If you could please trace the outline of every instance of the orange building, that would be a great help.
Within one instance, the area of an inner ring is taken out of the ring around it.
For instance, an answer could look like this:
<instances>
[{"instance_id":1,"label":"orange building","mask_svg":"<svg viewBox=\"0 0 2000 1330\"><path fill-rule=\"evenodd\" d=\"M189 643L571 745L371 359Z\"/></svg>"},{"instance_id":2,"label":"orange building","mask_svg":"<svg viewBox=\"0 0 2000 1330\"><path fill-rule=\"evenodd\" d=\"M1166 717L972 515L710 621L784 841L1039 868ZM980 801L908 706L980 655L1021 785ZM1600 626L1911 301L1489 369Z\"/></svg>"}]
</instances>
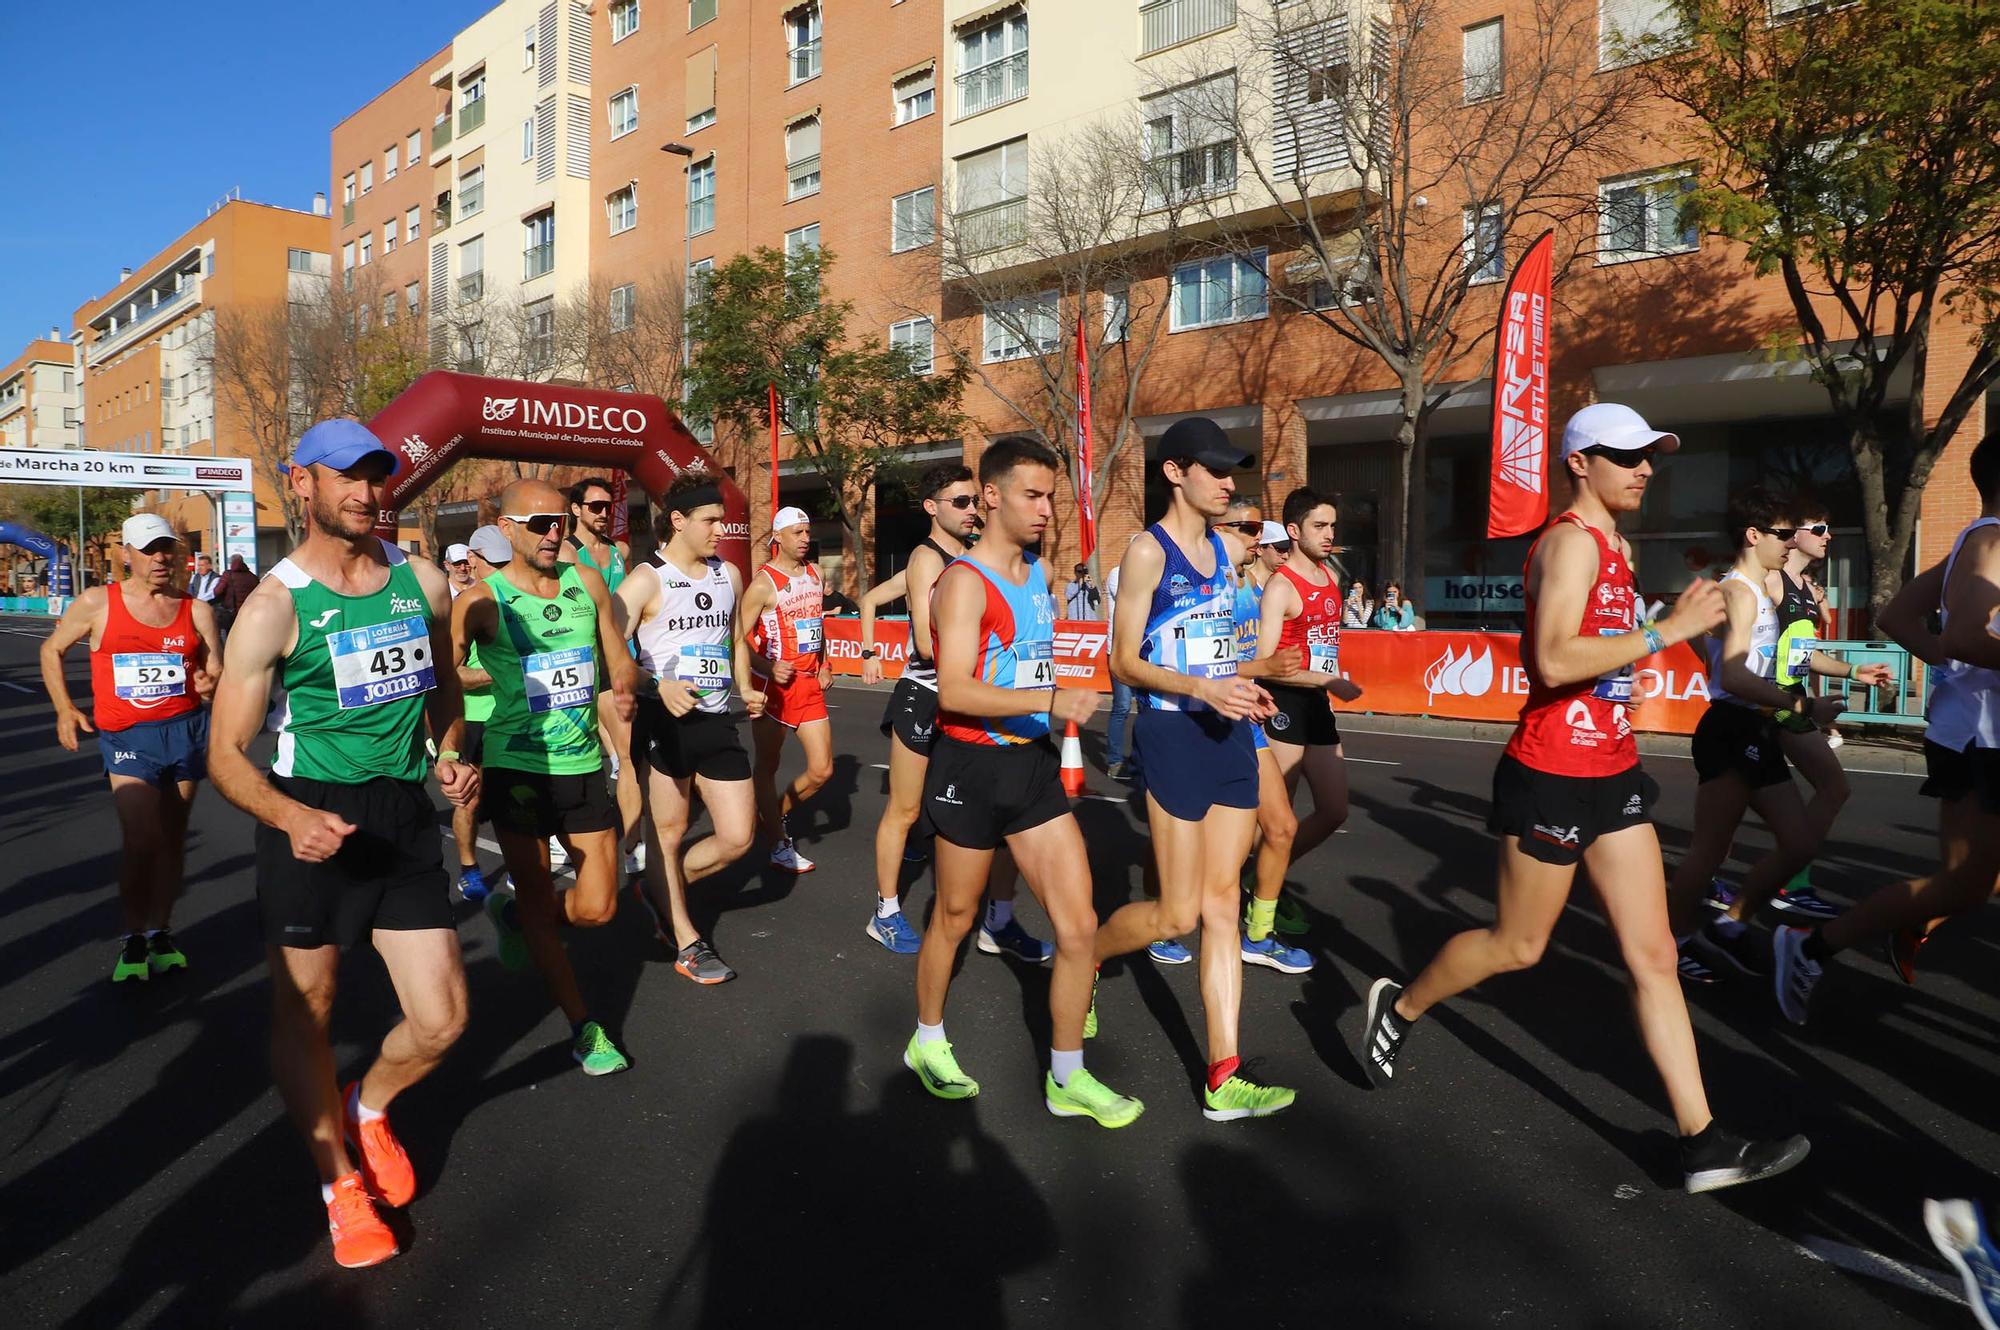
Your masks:
<instances>
[{"instance_id":1,"label":"orange building","mask_svg":"<svg viewBox=\"0 0 2000 1330\"><path fill-rule=\"evenodd\" d=\"M72 448L78 446L80 405L73 349L53 327L48 338L30 342L13 360L0 369L0 447Z\"/></svg>"},{"instance_id":2,"label":"orange building","mask_svg":"<svg viewBox=\"0 0 2000 1330\"><path fill-rule=\"evenodd\" d=\"M422 316L428 285L426 236L434 230L440 192L434 181L437 160L448 157L452 126L450 89L433 87L437 72L450 70L451 48L447 45L333 128L331 138L332 241L333 273L353 302L360 327Z\"/></svg>"}]
</instances>

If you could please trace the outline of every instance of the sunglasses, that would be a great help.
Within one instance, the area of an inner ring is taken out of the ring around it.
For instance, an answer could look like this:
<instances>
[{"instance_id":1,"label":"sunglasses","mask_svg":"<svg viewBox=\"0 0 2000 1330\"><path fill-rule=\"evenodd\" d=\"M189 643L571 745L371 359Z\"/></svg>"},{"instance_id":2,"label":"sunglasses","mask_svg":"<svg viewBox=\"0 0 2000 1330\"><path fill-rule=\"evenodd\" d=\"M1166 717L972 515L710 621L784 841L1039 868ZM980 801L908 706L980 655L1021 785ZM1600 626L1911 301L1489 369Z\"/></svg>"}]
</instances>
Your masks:
<instances>
[{"instance_id":1,"label":"sunglasses","mask_svg":"<svg viewBox=\"0 0 2000 1330\"><path fill-rule=\"evenodd\" d=\"M1602 458L1623 469L1631 470L1654 460L1656 449L1651 446L1634 449L1616 449L1598 445L1580 450L1584 456Z\"/></svg>"},{"instance_id":2,"label":"sunglasses","mask_svg":"<svg viewBox=\"0 0 2000 1330\"><path fill-rule=\"evenodd\" d=\"M1263 524L1259 521L1246 521L1236 522L1225 522L1213 524L1215 529L1226 529L1235 531L1250 538L1254 542L1261 536Z\"/></svg>"},{"instance_id":3,"label":"sunglasses","mask_svg":"<svg viewBox=\"0 0 2000 1330\"><path fill-rule=\"evenodd\" d=\"M972 508L976 501L977 495L958 495L947 499L941 499L936 501L946 503L951 507L962 511Z\"/></svg>"},{"instance_id":4,"label":"sunglasses","mask_svg":"<svg viewBox=\"0 0 2000 1330\"><path fill-rule=\"evenodd\" d=\"M614 507L613 501L608 500L580 502L578 506L595 515L603 515L609 513Z\"/></svg>"},{"instance_id":5,"label":"sunglasses","mask_svg":"<svg viewBox=\"0 0 2000 1330\"><path fill-rule=\"evenodd\" d=\"M1830 529L1827 523L1818 523L1809 525L1804 525L1796 528L1797 534L1807 534L1817 537L1824 537L1828 535Z\"/></svg>"},{"instance_id":6,"label":"sunglasses","mask_svg":"<svg viewBox=\"0 0 2000 1330\"><path fill-rule=\"evenodd\" d=\"M501 514L502 518L526 527L533 535L542 536L564 529L567 523L567 514L538 513L521 515Z\"/></svg>"},{"instance_id":7,"label":"sunglasses","mask_svg":"<svg viewBox=\"0 0 2000 1330\"><path fill-rule=\"evenodd\" d=\"M1799 528L1793 527L1754 527L1750 528L1773 536L1783 541L1791 541L1798 532Z\"/></svg>"}]
</instances>

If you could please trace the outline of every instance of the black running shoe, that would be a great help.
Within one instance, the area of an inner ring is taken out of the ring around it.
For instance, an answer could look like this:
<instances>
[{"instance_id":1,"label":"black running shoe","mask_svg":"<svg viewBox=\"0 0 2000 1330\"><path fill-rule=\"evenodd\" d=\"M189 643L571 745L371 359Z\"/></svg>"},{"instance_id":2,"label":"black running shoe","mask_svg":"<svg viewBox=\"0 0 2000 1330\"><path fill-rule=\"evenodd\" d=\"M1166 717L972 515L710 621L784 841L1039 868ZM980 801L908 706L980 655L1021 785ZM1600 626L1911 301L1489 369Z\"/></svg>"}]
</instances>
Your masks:
<instances>
[{"instance_id":1,"label":"black running shoe","mask_svg":"<svg viewBox=\"0 0 2000 1330\"><path fill-rule=\"evenodd\" d=\"M1723 930L1721 919L1711 919L1704 923L1691 941L1692 948L1712 966L1728 969L1740 975L1755 978L1768 978L1772 973L1768 940L1761 940L1749 926L1740 927L1732 934Z\"/></svg>"},{"instance_id":2,"label":"black running shoe","mask_svg":"<svg viewBox=\"0 0 2000 1330\"><path fill-rule=\"evenodd\" d=\"M1786 1172L1804 1160L1811 1146L1805 1137L1796 1135L1779 1140L1752 1141L1730 1133L1713 1121L1701 1134L1680 1139L1680 1152L1686 1190L1692 1194L1716 1190L1762 1180Z\"/></svg>"},{"instance_id":3,"label":"black running shoe","mask_svg":"<svg viewBox=\"0 0 2000 1330\"><path fill-rule=\"evenodd\" d=\"M1376 1088L1386 1087L1393 1079L1395 1062L1410 1024L1395 1013L1394 1005L1404 987L1387 978L1377 979L1370 990L1361 1059L1371 1084Z\"/></svg>"}]
</instances>

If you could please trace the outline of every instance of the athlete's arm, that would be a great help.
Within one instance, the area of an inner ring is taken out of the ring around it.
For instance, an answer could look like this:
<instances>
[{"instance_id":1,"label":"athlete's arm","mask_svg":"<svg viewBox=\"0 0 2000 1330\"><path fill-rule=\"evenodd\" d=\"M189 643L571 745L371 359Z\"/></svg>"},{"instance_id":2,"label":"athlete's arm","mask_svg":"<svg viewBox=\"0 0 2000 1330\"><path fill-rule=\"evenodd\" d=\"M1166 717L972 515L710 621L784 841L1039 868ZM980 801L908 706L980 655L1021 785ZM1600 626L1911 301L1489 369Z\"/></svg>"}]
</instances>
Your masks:
<instances>
[{"instance_id":1,"label":"athlete's arm","mask_svg":"<svg viewBox=\"0 0 2000 1330\"><path fill-rule=\"evenodd\" d=\"M1739 581L1731 580L1720 584L1725 603L1725 622L1721 635L1721 657L1715 680L1723 689L1747 702L1776 709L1786 709L1796 705L1796 695L1774 682L1752 671L1746 663L1759 611L1754 592Z\"/></svg>"},{"instance_id":2,"label":"athlete's arm","mask_svg":"<svg viewBox=\"0 0 2000 1330\"><path fill-rule=\"evenodd\" d=\"M908 571L907 564L905 570L868 590L861 599L859 608L861 644L864 651L876 651L875 620L878 607L892 603L906 594ZM882 677L882 668L879 654L862 659L861 674L863 682L870 685L878 683Z\"/></svg>"},{"instance_id":3,"label":"athlete's arm","mask_svg":"<svg viewBox=\"0 0 2000 1330\"><path fill-rule=\"evenodd\" d=\"M631 570L612 596L614 631L626 639L634 638L640 625L653 613L653 603L660 589L657 573L649 562Z\"/></svg>"},{"instance_id":4,"label":"athlete's arm","mask_svg":"<svg viewBox=\"0 0 2000 1330\"><path fill-rule=\"evenodd\" d=\"M452 804L470 806L479 793L479 767L459 759L443 757L443 753L458 753L463 743L463 692L455 669L433 668L434 685L425 698L425 713L437 755L433 770L441 791ZM430 608L429 639L433 662L455 661L452 622L453 602L447 577L429 562L412 561L411 565Z\"/></svg>"},{"instance_id":5,"label":"athlete's arm","mask_svg":"<svg viewBox=\"0 0 2000 1330\"><path fill-rule=\"evenodd\" d=\"M199 669L195 671L189 681L199 698L206 700L212 697L221 669L222 649L219 631L211 603L197 599L191 602L191 621L196 635L202 646Z\"/></svg>"},{"instance_id":6,"label":"athlete's arm","mask_svg":"<svg viewBox=\"0 0 2000 1330\"><path fill-rule=\"evenodd\" d=\"M768 577L753 575L750 585L737 602L737 631L741 634L744 659L750 659L749 638L753 635L763 613L775 603L775 589ZM776 656L762 659L767 668L762 672L775 683L781 685L791 683L795 671L794 666ZM767 648L782 654L782 641L766 643Z\"/></svg>"},{"instance_id":7,"label":"athlete's arm","mask_svg":"<svg viewBox=\"0 0 2000 1330\"><path fill-rule=\"evenodd\" d=\"M1069 689L1019 689L998 686L979 678L974 671L979 652L979 624L986 601L985 585L975 570L947 568L936 583L931 611L936 623L939 703L942 708L975 717L996 718L1049 714L1053 720L1083 720L1096 708L1096 693Z\"/></svg>"},{"instance_id":8,"label":"athlete's arm","mask_svg":"<svg viewBox=\"0 0 2000 1330\"><path fill-rule=\"evenodd\" d=\"M1238 675L1213 679L1189 674L1142 659L1151 602L1165 568L1164 551L1156 538L1133 540L1120 562L1122 595L1112 631L1111 673L1129 687L1197 699L1231 719L1243 719L1269 706L1269 696L1261 687ZM1233 623L1229 640L1233 651Z\"/></svg>"},{"instance_id":9,"label":"athlete's arm","mask_svg":"<svg viewBox=\"0 0 2000 1330\"><path fill-rule=\"evenodd\" d=\"M1290 578L1272 576L1267 583L1260 604L1260 617L1255 676L1272 683L1305 688L1330 688L1338 677L1305 669L1304 653L1295 648L1287 648L1281 653L1278 645L1285 623L1303 611L1303 602Z\"/></svg>"},{"instance_id":10,"label":"athlete's arm","mask_svg":"<svg viewBox=\"0 0 2000 1330\"><path fill-rule=\"evenodd\" d=\"M1639 661L1654 651L1643 629L1609 636L1585 636L1580 633L1584 611L1597 582L1598 554L1595 541L1582 530L1564 522L1551 528L1542 539L1529 568L1527 592L1537 606L1531 647L1537 675L1546 687L1560 687L1589 680ZM1664 646L1685 642L1721 624L1726 616L1721 591L1714 582L1698 578L1681 594L1671 613L1653 625ZM1785 706L1796 701L1787 694Z\"/></svg>"},{"instance_id":11,"label":"athlete's arm","mask_svg":"<svg viewBox=\"0 0 2000 1330\"><path fill-rule=\"evenodd\" d=\"M497 629L497 604L490 588L480 580L459 595L453 603L451 620L452 648L450 659L454 665L462 691L490 687L493 681L490 672L466 664L473 646L491 641Z\"/></svg>"},{"instance_id":12,"label":"athlete's arm","mask_svg":"<svg viewBox=\"0 0 2000 1330\"><path fill-rule=\"evenodd\" d=\"M64 676L63 655L76 643L97 633L108 612L106 587L93 587L88 589L67 607L50 636L42 642L39 654L43 683L56 712L59 743L69 752L79 751L78 733L95 733L94 726L89 716L74 705Z\"/></svg>"},{"instance_id":13,"label":"athlete's arm","mask_svg":"<svg viewBox=\"0 0 2000 1330\"><path fill-rule=\"evenodd\" d=\"M1941 601L1947 563L1942 561L1905 583L1876 619L1877 628L1928 666L1943 663L1948 657L1943 648L1941 636L1931 628L1931 615Z\"/></svg>"},{"instance_id":14,"label":"athlete's arm","mask_svg":"<svg viewBox=\"0 0 2000 1330\"><path fill-rule=\"evenodd\" d=\"M618 636L618 626L608 585L599 572L578 564L578 577L591 597L596 614L599 657L608 674L614 699L614 708L623 721L630 721L636 709L637 667L630 652L624 649L624 639Z\"/></svg>"},{"instance_id":15,"label":"athlete's arm","mask_svg":"<svg viewBox=\"0 0 2000 1330\"><path fill-rule=\"evenodd\" d=\"M725 563L726 574L734 591L730 632L733 645L733 665L739 692L751 717L763 716L767 702L766 694L752 686L749 668L750 657L747 636L742 630L744 604L747 598L740 574L734 565Z\"/></svg>"}]
</instances>

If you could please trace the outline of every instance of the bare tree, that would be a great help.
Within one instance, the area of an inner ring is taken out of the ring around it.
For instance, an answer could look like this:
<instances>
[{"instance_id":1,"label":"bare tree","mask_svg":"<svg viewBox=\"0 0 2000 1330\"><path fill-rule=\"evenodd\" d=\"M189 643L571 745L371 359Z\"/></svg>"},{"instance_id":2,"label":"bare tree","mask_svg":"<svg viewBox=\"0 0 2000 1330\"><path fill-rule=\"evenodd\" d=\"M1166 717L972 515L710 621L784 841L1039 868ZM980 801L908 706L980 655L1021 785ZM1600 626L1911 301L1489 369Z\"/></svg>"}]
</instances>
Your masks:
<instances>
[{"instance_id":1,"label":"bare tree","mask_svg":"<svg viewBox=\"0 0 2000 1330\"><path fill-rule=\"evenodd\" d=\"M1432 413L1463 381L1487 372L1494 319L1485 302L1466 308L1481 285L1502 275L1510 246L1516 253L1546 228L1555 229L1557 278L1596 252L1596 183L1634 128L1643 89L1622 70L1599 70L1599 15L1596 0L1536 0L1505 19L1505 39L1469 48L1461 15L1442 0L1392 0L1364 10L1345 0L1243 0L1234 38L1189 47L1195 53L1160 75L1146 130L1160 190L1186 195L1200 216L1188 224L1216 250L1260 262L1266 297L1305 314L1385 364L1397 381L1395 490L1386 504L1382 576L1405 581L1421 574L1424 501L1424 443Z\"/></svg>"},{"instance_id":2,"label":"bare tree","mask_svg":"<svg viewBox=\"0 0 2000 1330\"><path fill-rule=\"evenodd\" d=\"M648 393L672 402L680 399L683 374L684 285L677 272L662 268L640 280L616 285L600 277L574 292L565 303L560 322L582 341L581 363L584 381L591 386Z\"/></svg>"}]
</instances>

